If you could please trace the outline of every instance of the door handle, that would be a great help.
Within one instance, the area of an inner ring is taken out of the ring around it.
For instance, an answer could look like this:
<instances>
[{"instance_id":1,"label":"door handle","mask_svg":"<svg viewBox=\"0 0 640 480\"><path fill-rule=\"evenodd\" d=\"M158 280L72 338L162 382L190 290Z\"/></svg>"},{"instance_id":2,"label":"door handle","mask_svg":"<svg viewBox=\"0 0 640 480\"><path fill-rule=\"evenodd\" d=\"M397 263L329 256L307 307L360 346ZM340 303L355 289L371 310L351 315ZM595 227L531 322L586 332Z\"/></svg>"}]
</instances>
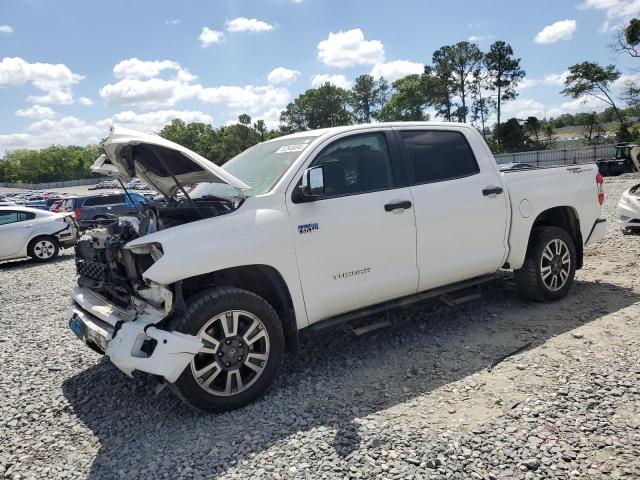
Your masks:
<instances>
[{"instance_id":1,"label":"door handle","mask_svg":"<svg viewBox=\"0 0 640 480\"><path fill-rule=\"evenodd\" d=\"M498 186L486 186L482 191L482 192L484 196L488 196L502 194L503 192L503 188Z\"/></svg>"},{"instance_id":2,"label":"door handle","mask_svg":"<svg viewBox=\"0 0 640 480\"><path fill-rule=\"evenodd\" d=\"M390 203L384 205L384 207L385 211L390 212L400 209L408 209L412 207L412 203L407 200L403 200L405 201L393 201Z\"/></svg>"},{"instance_id":3,"label":"door handle","mask_svg":"<svg viewBox=\"0 0 640 480\"><path fill-rule=\"evenodd\" d=\"M34 226L34 224L25 224L27 225L22 225L21 228L29 228Z\"/></svg>"}]
</instances>

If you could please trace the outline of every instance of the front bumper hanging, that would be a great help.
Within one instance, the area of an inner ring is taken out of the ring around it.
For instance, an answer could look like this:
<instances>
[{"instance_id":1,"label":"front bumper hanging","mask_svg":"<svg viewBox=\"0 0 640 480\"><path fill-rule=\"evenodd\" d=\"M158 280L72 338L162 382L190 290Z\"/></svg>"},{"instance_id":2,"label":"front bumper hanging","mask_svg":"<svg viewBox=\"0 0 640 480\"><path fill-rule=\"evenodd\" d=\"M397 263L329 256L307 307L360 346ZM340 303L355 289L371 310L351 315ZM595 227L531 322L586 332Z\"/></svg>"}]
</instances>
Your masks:
<instances>
[{"instance_id":1,"label":"front bumper hanging","mask_svg":"<svg viewBox=\"0 0 640 480\"><path fill-rule=\"evenodd\" d=\"M165 317L159 311L140 313L115 306L99 294L83 287L75 287L72 291L72 297L67 316L69 327L79 338L93 348L105 354L117 368L130 376L136 370L164 377L167 382L174 383L191 360L203 346L202 341L195 336L163 330L154 325Z\"/></svg>"}]
</instances>

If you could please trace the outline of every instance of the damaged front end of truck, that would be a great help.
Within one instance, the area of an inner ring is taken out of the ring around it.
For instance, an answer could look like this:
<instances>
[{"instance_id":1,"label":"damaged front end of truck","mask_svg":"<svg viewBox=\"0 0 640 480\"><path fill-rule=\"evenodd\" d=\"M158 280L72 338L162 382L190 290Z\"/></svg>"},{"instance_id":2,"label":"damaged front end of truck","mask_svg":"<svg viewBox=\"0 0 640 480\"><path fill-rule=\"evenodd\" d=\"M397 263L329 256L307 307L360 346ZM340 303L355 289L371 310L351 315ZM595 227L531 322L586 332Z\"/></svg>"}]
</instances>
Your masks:
<instances>
[{"instance_id":1,"label":"damaged front end of truck","mask_svg":"<svg viewBox=\"0 0 640 480\"><path fill-rule=\"evenodd\" d=\"M108 356L114 365L130 376L135 370L154 374L173 384L192 358L203 348L202 341L194 336L173 331L171 325L184 308L180 281L170 285L157 284L144 276L145 272L163 256L162 245L154 241L145 242L146 235L180 225L234 212L243 204L243 190L250 187L205 159L185 148L155 135L114 128L104 145L105 153L94 164L92 171L128 179L138 176L164 196L164 202L146 204L124 216L100 221L86 232L76 245L77 286L73 289L68 314L69 328L93 349ZM228 196L204 195L191 199L185 185L195 183L226 184L232 194Z\"/></svg>"}]
</instances>

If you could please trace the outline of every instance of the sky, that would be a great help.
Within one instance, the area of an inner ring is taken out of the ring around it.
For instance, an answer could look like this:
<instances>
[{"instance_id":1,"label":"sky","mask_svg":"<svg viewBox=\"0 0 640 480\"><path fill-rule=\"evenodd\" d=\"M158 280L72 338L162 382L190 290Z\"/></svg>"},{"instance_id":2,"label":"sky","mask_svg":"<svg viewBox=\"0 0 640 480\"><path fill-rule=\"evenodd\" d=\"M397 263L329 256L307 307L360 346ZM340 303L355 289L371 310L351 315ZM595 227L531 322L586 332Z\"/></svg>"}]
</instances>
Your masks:
<instances>
[{"instance_id":1,"label":"sky","mask_svg":"<svg viewBox=\"0 0 640 480\"><path fill-rule=\"evenodd\" d=\"M640 60L613 53L609 47L621 25L640 13L640 0L398 0L149 0L0 0L0 152L20 148L38 148L54 144L88 144L106 137L112 124L148 131L158 131L173 118L223 125L233 122L244 112L276 128L280 111L305 90L327 81L348 88L355 77L367 73L393 80L410 73L419 73L438 47L468 39L485 51L494 40L509 42L527 74L516 100L505 104L503 117L549 117L604 108L597 100L572 100L559 94L568 66L586 60L616 65L624 75L615 88L619 94L624 80L640 78L635 64Z\"/></svg>"}]
</instances>

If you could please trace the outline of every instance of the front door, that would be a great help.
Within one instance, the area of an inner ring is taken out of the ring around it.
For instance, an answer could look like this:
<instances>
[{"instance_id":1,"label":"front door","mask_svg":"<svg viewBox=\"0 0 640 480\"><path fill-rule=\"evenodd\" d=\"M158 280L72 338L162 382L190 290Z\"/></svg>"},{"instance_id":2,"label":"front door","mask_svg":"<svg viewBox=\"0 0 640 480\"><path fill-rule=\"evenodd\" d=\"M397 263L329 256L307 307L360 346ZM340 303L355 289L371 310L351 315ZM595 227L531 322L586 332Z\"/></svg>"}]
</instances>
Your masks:
<instances>
[{"instance_id":1,"label":"front door","mask_svg":"<svg viewBox=\"0 0 640 480\"><path fill-rule=\"evenodd\" d=\"M325 194L311 202L294 203L291 199L292 190L299 187L299 180L288 192L287 199L306 308L310 323L373 304L415 293L418 281L415 222L410 188L398 185L385 131L339 137L325 146L308 166L323 166Z\"/></svg>"}]
</instances>

